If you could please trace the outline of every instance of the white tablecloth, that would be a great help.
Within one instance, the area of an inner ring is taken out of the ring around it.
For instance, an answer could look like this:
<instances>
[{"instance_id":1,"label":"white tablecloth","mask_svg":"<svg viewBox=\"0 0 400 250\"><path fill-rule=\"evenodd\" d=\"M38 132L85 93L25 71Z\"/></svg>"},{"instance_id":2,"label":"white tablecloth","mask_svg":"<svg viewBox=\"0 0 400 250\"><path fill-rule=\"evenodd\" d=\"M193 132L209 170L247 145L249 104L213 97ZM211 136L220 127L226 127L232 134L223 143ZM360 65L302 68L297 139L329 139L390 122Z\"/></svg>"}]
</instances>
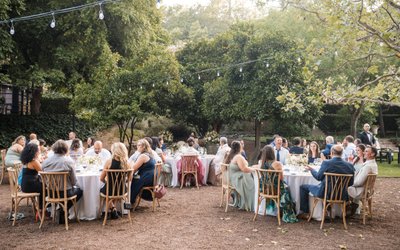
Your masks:
<instances>
[{"instance_id":1,"label":"white tablecloth","mask_svg":"<svg viewBox=\"0 0 400 250\"><path fill-rule=\"evenodd\" d=\"M84 172L76 173L77 179L77 185L83 190L83 195L81 199L77 202L77 206L78 216L80 220L93 220L98 218L100 189L103 184L100 180L100 171L88 171ZM70 211L70 217L74 217L73 207Z\"/></svg>"},{"instance_id":2,"label":"white tablecloth","mask_svg":"<svg viewBox=\"0 0 400 250\"><path fill-rule=\"evenodd\" d=\"M300 186L304 184L318 185L319 183L311 174L310 172L296 172L284 171L284 180L289 187L291 196L296 205L296 213L298 214L300 211ZM315 208L312 218L320 221L322 218L322 208L323 210L322 202L319 202ZM253 173L255 189L256 190L255 194L255 201L259 198L257 196L257 192L259 185L259 181L256 174ZM265 207L265 200L263 200L259 207L259 214L263 215ZM338 216L341 215L341 208L334 206L333 211L334 215ZM309 196L309 203L310 213L312 208L314 200L313 196ZM254 211L256 211L257 202L255 203ZM272 214L266 213L269 215L276 216L276 213Z\"/></svg>"},{"instance_id":3,"label":"white tablecloth","mask_svg":"<svg viewBox=\"0 0 400 250\"><path fill-rule=\"evenodd\" d=\"M180 183L178 179L177 164L177 162L182 158L179 156L176 157L168 156L166 158L166 163L170 163L172 170L172 181L171 185L174 187L179 186ZM200 155L200 157L204 169L203 170L204 178L203 176L202 184L206 185L209 171L209 167L212 160L213 158L214 160L215 155Z\"/></svg>"}]
</instances>

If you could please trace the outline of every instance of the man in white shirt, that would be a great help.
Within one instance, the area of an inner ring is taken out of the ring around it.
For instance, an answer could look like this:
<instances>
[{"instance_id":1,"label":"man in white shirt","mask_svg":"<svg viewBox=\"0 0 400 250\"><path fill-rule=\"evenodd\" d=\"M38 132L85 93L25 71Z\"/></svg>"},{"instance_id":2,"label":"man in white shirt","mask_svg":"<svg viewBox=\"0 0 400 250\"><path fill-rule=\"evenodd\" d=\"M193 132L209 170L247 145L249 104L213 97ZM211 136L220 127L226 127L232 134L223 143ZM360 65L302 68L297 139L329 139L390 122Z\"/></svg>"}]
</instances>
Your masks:
<instances>
[{"instance_id":1,"label":"man in white shirt","mask_svg":"<svg viewBox=\"0 0 400 250\"><path fill-rule=\"evenodd\" d=\"M353 198L353 203L356 204L352 206L352 214L354 214L355 210L358 206L359 200L364 190L364 186L366 179L367 181L368 174L378 174L378 166L375 159L377 154L377 149L374 147L369 146L365 149L364 154L365 159L366 157L366 161L360 169L355 172L354 182L352 186L348 187L348 192L349 196Z\"/></svg>"},{"instance_id":2,"label":"man in white shirt","mask_svg":"<svg viewBox=\"0 0 400 250\"><path fill-rule=\"evenodd\" d=\"M209 172L207 180L207 182L211 184L211 185L215 185L217 182L218 176L220 175L221 171L221 162L222 164L225 157L229 152L231 148L229 147L227 138L225 137L221 137L220 140L220 145L216 154L215 157L210 164Z\"/></svg>"},{"instance_id":3,"label":"man in white shirt","mask_svg":"<svg viewBox=\"0 0 400 250\"><path fill-rule=\"evenodd\" d=\"M103 145L101 141L97 141L93 144L95 145L87 151L85 155L88 156L98 156L101 160L103 165L110 157L111 159L111 154L108 150L103 148Z\"/></svg>"},{"instance_id":4,"label":"man in white shirt","mask_svg":"<svg viewBox=\"0 0 400 250\"><path fill-rule=\"evenodd\" d=\"M72 142L76 137L76 133L71 131L68 136L69 138L69 140L65 141L67 144L69 149L71 146ZM80 141L80 147L83 148L83 144L81 140Z\"/></svg>"},{"instance_id":5,"label":"man in white shirt","mask_svg":"<svg viewBox=\"0 0 400 250\"><path fill-rule=\"evenodd\" d=\"M344 152L342 156L342 158L346 161L348 161L348 159L353 157L355 154L356 150L356 146L354 143L354 137L350 135L349 135L345 137L343 141Z\"/></svg>"},{"instance_id":6,"label":"man in white shirt","mask_svg":"<svg viewBox=\"0 0 400 250\"><path fill-rule=\"evenodd\" d=\"M274 141L275 145L274 147L275 155L276 160L280 162L284 165L286 165L286 160L289 154L289 151L282 146L283 143L282 138L281 136L276 136Z\"/></svg>"}]
</instances>

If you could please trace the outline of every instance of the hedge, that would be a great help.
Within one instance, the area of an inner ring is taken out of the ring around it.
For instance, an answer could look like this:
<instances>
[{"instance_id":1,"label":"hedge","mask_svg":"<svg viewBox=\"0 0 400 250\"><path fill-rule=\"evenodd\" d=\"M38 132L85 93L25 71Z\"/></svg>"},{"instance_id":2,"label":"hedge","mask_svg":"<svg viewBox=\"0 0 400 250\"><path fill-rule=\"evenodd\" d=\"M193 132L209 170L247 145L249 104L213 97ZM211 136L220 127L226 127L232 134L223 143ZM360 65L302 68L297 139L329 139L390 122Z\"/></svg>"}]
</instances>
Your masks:
<instances>
[{"instance_id":1,"label":"hedge","mask_svg":"<svg viewBox=\"0 0 400 250\"><path fill-rule=\"evenodd\" d=\"M17 136L22 135L28 137L30 133L36 133L39 139L43 139L50 145L59 139L67 139L69 131L72 131L72 116L67 114L41 114L39 115L28 115L24 116L18 115L0 115L0 148L8 148ZM83 121L76 119L75 125L77 137L83 140L89 136L93 135L96 131L88 126L88 124Z\"/></svg>"}]
</instances>

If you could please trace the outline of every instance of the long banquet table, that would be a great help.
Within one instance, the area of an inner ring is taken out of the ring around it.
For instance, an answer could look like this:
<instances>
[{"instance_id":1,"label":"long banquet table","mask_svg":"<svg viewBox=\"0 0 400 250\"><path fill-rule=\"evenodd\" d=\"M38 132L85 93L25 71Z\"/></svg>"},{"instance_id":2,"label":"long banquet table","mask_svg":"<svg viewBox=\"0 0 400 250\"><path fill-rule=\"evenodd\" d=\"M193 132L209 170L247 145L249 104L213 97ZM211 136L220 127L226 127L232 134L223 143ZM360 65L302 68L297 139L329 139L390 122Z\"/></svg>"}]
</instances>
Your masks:
<instances>
[{"instance_id":1,"label":"long banquet table","mask_svg":"<svg viewBox=\"0 0 400 250\"><path fill-rule=\"evenodd\" d=\"M172 170L172 180L171 185L174 187L179 186L180 182L179 183L178 177L177 162L182 158L179 156L167 156L166 159L166 163L170 163ZM203 172L203 177L202 184L206 186L209 171L209 167L212 160L214 159L215 155L200 155L200 157L203 167L202 174Z\"/></svg>"},{"instance_id":2,"label":"long banquet table","mask_svg":"<svg viewBox=\"0 0 400 250\"><path fill-rule=\"evenodd\" d=\"M290 166L285 166L283 171L284 175L284 180L289 187L292 199L296 206L296 213L299 214L300 210L300 186L304 184L318 185L320 182L313 177L310 172L298 171L299 168L294 167ZM323 207L320 201L315 208L312 218L320 221L322 218L322 211ZM257 192L259 185L259 181L257 177L256 173L253 173L254 183L256 192L255 193L255 202L258 198L257 196ZM259 207L259 214L262 215L264 214L265 206L265 200L262 200ZM335 206L333 208L333 212L335 216L341 215L341 209ZM309 196L309 204L310 212L313 205L314 199L312 196ZM272 216L276 216L276 210L273 214L267 213L267 214ZM254 203L254 211L256 211L257 202Z\"/></svg>"}]
</instances>

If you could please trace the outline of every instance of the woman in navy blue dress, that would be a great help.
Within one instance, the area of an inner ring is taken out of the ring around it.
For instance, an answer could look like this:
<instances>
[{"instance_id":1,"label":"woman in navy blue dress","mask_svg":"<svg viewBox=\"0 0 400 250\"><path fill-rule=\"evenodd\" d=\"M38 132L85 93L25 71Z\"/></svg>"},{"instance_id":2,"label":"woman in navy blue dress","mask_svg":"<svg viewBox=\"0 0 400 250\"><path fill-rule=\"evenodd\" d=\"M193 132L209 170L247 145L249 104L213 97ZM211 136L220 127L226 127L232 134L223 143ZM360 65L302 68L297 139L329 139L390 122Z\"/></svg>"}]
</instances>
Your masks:
<instances>
[{"instance_id":1,"label":"woman in navy blue dress","mask_svg":"<svg viewBox=\"0 0 400 250\"><path fill-rule=\"evenodd\" d=\"M152 154L152 150L148 141L144 139L140 139L137 144L137 149L140 153L140 155L136 161L133 166L134 172L138 171L139 178L133 178L131 186L131 204L135 204L135 202L140 191L144 187L149 186L153 186L154 171L156 162ZM150 192L145 189L142 194L141 198L147 200L152 201L152 196Z\"/></svg>"}]
</instances>

